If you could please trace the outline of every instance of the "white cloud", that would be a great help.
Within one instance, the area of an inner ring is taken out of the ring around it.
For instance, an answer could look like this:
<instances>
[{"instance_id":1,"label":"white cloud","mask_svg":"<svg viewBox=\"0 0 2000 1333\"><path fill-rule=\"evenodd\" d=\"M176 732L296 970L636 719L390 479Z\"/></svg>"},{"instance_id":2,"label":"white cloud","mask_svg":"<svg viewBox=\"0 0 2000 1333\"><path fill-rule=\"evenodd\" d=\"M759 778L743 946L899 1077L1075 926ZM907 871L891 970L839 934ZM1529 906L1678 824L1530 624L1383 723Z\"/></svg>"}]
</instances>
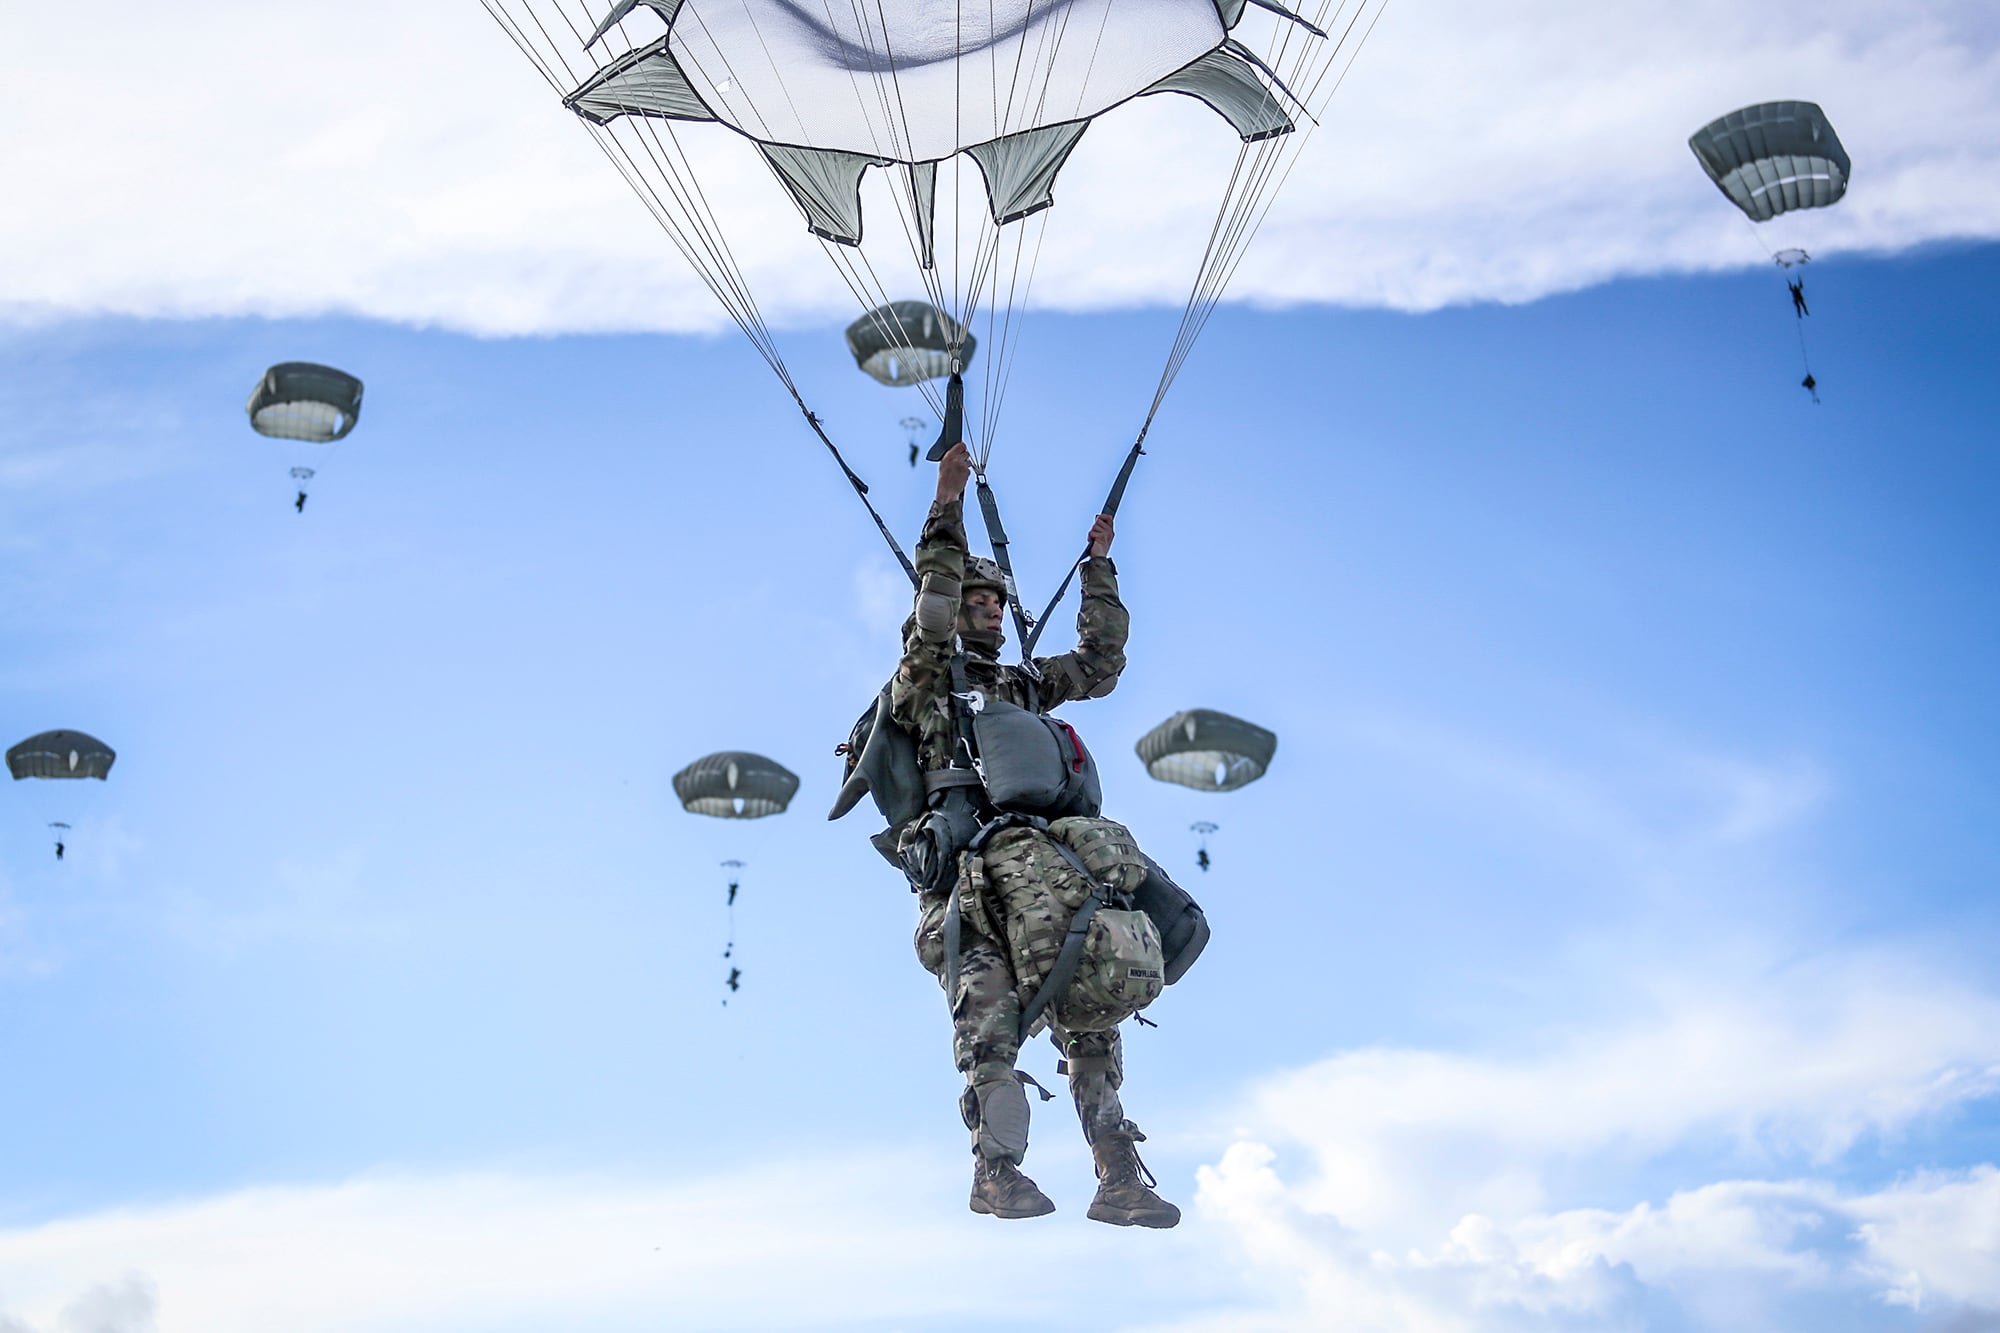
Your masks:
<instances>
[{"instance_id":1,"label":"white cloud","mask_svg":"<svg viewBox=\"0 0 2000 1333\"><path fill-rule=\"evenodd\" d=\"M2000 1312L2000 1174L1990 1164L1959 1172L1928 1171L1874 1190L1843 1184L1862 1144L1893 1144L2000 1093L2000 999L1901 958L1854 957L1766 970L1752 977L1681 976L1641 983L1652 1012L1611 1021L1598 1016L1630 996L1583 996L1567 1036L1508 1056L1383 1049L1346 1053L1262 1085L1237 1110L1237 1141L1200 1175L1199 1206L1234 1236L1246 1263L1287 1300L1281 1311L1314 1327L1410 1330L1645 1327L1665 1308L1706 1328L1721 1310L1833 1297L1890 1327L1889 1307ZM1676 1159L1704 1168L1805 1166L1805 1177L1709 1179L1621 1209L1576 1206L1579 1190L1597 1198Z\"/></svg>"},{"instance_id":2,"label":"white cloud","mask_svg":"<svg viewBox=\"0 0 2000 1333\"><path fill-rule=\"evenodd\" d=\"M717 327L715 305L522 59L474 4L359 1L333 9L225 1L172 9L124 2L77 14L46 6L10 15L0 128L13 187L0 219L0 285L16 318L98 312L158 315L347 313L486 331ZM1700 174L1682 142L1705 119L1750 100L1807 95L1823 102L1856 159L1855 188L1842 206L1806 217L1792 240L1828 252L2000 235L2000 32L1974 0L1890 8L1865 0L1641 7L1535 0L1501 10L1464 0L1390 8L1236 280L1242 298L1422 308L1476 299L1523 300L1628 274L1733 266L1762 260L1745 224ZM1157 97L1108 117L1090 132L1060 180L1036 299L1069 308L1179 302L1215 202L1207 187L1233 160L1232 140L1200 106ZM726 131L698 127L686 135L768 315L781 322L842 314L853 303L762 167Z\"/></svg>"},{"instance_id":3,"label":"white cloud","mask_svg":"<svg viewBox=\"0 0 2000 1333\"><path fill-rule=\"evenodd\" d=\"M1129 1233L1087 1222L1058 1185L1067 1213L1032 1225L1005 1225L967 1213L961 1195L965 1159L956 1153L788 1161L685 1181L511 1173L379 1176L332 1185L249 1189L205 1199L124 1208L0 1231L0 1330L10 1333L356 1333L539 1328L631 1329L930 1328L992 1317L993 1290L967 1280L955 1256L980 1243L1012 1272L1056 1274L1072 1263L1108 1262ZM1071 1297L1059 1281L1008 1290L1006 1314L1029 1320L1057 1319ZM1184 1237L1170 1236L1115 1261L1136 1279L1165 1280L1157 1269L1189 1261Z\"/></svg>"}]
</instances>

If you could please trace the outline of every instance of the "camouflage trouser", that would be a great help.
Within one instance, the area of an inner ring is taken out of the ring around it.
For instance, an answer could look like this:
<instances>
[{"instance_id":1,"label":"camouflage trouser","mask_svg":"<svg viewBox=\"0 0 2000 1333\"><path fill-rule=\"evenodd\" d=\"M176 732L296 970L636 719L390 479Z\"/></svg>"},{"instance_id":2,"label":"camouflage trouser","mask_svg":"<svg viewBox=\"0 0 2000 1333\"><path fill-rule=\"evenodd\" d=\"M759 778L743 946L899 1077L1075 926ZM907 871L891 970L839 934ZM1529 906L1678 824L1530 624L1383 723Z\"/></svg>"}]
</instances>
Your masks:
<instances>
[{"instance_id":1,"label":"camouflage trouser","mask_svg":"<svg viewBox=\"0 0 2000 1333\"><path fill-rule=\"evenodd\" d=\"M1021 1004L1005 949L982 935L968 932L963 937L958 965L957 993L951 997L955 1064L968 1080L960 1110L971 1133L974 1151L986 1157L1022 1161L1027 1145L1028 1102L1016 1072ZM1122 1125L1124 1116L1118 1090L1122 1082L1122 1044L1117 1030L1072 1034L1057 1026L1049 1031L1067 1066L1071 1093L1087 1142ZM948 896L925 894L915 942L920 962L944 984L943 926Z\"/></svg>"}]
</instances>

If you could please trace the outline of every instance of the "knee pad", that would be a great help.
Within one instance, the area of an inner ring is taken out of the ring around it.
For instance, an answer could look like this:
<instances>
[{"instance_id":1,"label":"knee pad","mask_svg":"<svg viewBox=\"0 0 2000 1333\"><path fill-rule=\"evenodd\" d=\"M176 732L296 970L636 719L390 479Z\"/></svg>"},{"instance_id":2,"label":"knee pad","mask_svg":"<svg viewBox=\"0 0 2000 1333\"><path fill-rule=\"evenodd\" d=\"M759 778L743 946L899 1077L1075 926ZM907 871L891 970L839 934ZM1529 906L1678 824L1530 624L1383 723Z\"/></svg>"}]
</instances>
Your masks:
<instances>
[{"instance_id":1,"label":"knee pad","mask_svg":"<svg viewBox=\"0 0 2000 1333\"><path fill-rule=\"evenodd\" d=\"M1028 1142L1030 1111L1025 1089L1009 1070L1003 1077L982 1080L969 1087L961 1099L961 1111L973 1133L976 1152L989 1159L1006 1159L1018 1164L1024 1158Z\"/></svg>"}]
</instances>

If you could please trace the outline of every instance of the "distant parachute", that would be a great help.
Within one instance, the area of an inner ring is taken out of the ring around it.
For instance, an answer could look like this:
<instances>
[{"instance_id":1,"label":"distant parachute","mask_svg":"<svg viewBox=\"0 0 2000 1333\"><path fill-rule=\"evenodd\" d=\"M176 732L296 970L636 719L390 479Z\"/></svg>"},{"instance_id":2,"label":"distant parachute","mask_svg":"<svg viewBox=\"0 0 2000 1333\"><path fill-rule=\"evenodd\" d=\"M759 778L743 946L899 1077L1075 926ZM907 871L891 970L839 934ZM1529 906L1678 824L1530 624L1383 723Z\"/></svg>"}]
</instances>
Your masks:
<instances>
[{"instance_id":1,"label":"distant parachute","mask_svg":"<svg viewBox=\"0 0 2000 1333\"><path fill-rule=\"evenodd\" d=\"M1212 862L1207 849L1207 837L1219 830L1219 825L1211 821L1196 821L1190 825L1190 831L1195 833L1199 839L1197 855L1197 865L1204 873L1210 869Z\"/></svg>"},{"instance_id":2,"label":"distant parachute","mask_svg":"<svg viewBox=\"0 0 2000 1333\"><path fill-rule=\"evenodd\" d=\"M882 384L903 387L945 377L970 366L978 341L957 322L928 302L903 300L876 307L849 325L844 336L859 368ZM957 368L952 365L954 354L960 359Z\"/></svg>"},{"instance_id":3,"label":"distant parachute","mask_svg":"<svg viewBox=\"0 0 2000 1333\"><path fill-rule=\"evenodd\" d=\"M1845 196L1851 174L1851 161L1820 106L1810 101L1778 101L1745 107L1712 121L1690 137L1688 143L1710 180L1754 223L1767 223L1788 212L1828 207ZM1803 321L1810 314L1802 275L1792 271L1811 260L1803 248L1786 246L1769 250L1774 263L1785 272L1788 296L1795 316L1804 375L1800 383L1818 404L1817 384L1807 352Z\"/></svg>"},{"instance_id":4,"label":"distant parachute","mask_svg":"<svg viewBox=\"0 0 2000 1333\"><path fill-rule=\"evenodd\" d=\"M672 783L677 796L689 812L722 818L753 819L783 812L798 789L800 779L775 761L749 752L720 752L698 759L673 776Z\"/></svg>"},{"instance_id":5,"label":"distant parachute","mask_svg":"<svg viewBox=\"0 0 2000 1333\"><path fill-rule=\"evenodd\" d=\"M1829 206L1844 197L1851 173L1851 161L1820 106L1810 101L1779 101L1745 107L1718 118L1690 136L1688 143L1710 180L1754 222L1764 222L1791 210Z\"/></svg>"},{"instance_id":6,"label":"distant parachute","mask_svg":"<svg viewBox=\"0 0 2000 1333\"><path fill-rule=\"evenodd\" d=\"M105 779L116 758L115 752L100 740L78 731L59 729L38 734L16 744L6 752L6 763L13 778L75 779L90 778Z\"/></svg>"},{"instance_id":7,"label":"distant parachute","mask_svg":"<svg viewBox=\"0 0 2000 1333\"><path fill-rule=\"evenodd\" d=\"M1205 791L1230 791L1262 777L1275 753L1277 738L1274 732L1216 710L1194 709L1179 712L1141 738L1135 748L1153 778Z\"/></svg>"},{"instance_id":8,"label":"distant parachute","mask_svg":"<svg viewBox=\"0 0 2000 1333\"><path fill-rule=\"evenodd\" d=\"M256 386L246 406L253 429L269 437L323 443L341 440L354 428L361 406L363 390L362 381L338 369L309 362L286 362L270 367Z\"/></svg>"}]
</instances>

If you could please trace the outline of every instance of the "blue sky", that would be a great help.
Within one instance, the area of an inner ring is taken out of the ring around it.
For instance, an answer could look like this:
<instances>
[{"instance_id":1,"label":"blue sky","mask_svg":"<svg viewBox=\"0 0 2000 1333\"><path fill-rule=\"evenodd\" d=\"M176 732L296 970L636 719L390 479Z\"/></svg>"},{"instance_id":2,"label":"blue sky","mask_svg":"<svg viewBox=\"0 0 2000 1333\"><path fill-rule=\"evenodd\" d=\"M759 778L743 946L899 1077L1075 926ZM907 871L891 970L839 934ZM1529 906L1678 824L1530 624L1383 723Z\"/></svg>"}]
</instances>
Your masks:
<instances>
[{"instance_id":1,"label":"blue sky","mask_svg":"<svg viewBox=\"0 0 2000 1333\"><path fill-rule=\"evenodd\" d=\"M1345 253L1353 286L1223 307L1167 400L1119 521L1133 663L1116 694L1070 713L1104 764L1108 806L1209 908L1216 942L1128 1042L1127 1105L1183 1226L1142 1236L1085 1222L1091 1167L1064 1100L1037 1112L1029 1165L1060 1211L1034 1224L971 1216L946 1015L908 946L913 904L856 817L828 825L839 739L892 664L907 585L794 407L739 337L681 329L664 245L632 284L662 297L657 321L580 317L621 257L448 228L413 204L407 255L350 221L357 259L258 284L289 232L242 197L240 291L189 256L144 282L120 266L151 243L130 221L37 251L41 209L3 217L20 271L0 334L0 712L12 740L57 725L92 731L120 751L107 783L10 783L0 821L0 1006L13 1094L0 1104L0 1330L9 1333L735 1328L1503 1329L1972 1329L2000 1320L2000 988L1996 988L1993 449L2000 211L1933 170L1951 148L1904 130L1882 78L1844 91L1884 183L1842 205L1808 274L1819 407L1806 398L1783 284L1686 156L1676 90L1642 191L1607 213L1548 225L1506 201L1453 231L1395 174L1275 218L1271 243L1305 283ZM1109 276L1074 308L1033 311L992 464L1025 582L1040 598L1062 573L1150 398L1174 313ZM896 425L917 403L855 373L837 336L848 315L803 288L780 334L800 385L907 542L930 496ZM1130 746L1164 716L1197 705L1249 716L1282 737L1270 775L1223 798L1151 783ZM330 456L255 436L241 403L265 365L290 358L344 366L369 384L361 424ZM804 779L788 814L742 825L683 814L668 780L689 759L725 747L771 754ZM1841 68L1840 42L1911 47L1897 79L1989 69L1993 34L1942 5L1898 39L1837 7L1794 78ZM1369 48L1349 146L1449 14L1413 8L1402 39ZM422 143L372 150L337 124L310 170L394 173ZM744 988L723 1006L724 858L746 861L734 925ZM222 187L195 171L154 229L195 236ZM984 1272L1102 1278L973 1284L945 1257L977 1252ZM1380 234L1314 228L1342 204L1389 219ZM1396 198L1435 267L1391 245ZM1194 868L1193 820L1216 820L1211 873ZM1626 247L1646 226L1673 240L1665 259ZM320 468L301 515L285 469ZM1562 143L1519 169L1561 175ZM44 823L75 825L58 865ZM1046 1043L1022 1064L1054 1087ZM101 197L53 192L86 220ZM1682 82L1723 110L1729 88Z\"/></svg>"}]
</instances>

